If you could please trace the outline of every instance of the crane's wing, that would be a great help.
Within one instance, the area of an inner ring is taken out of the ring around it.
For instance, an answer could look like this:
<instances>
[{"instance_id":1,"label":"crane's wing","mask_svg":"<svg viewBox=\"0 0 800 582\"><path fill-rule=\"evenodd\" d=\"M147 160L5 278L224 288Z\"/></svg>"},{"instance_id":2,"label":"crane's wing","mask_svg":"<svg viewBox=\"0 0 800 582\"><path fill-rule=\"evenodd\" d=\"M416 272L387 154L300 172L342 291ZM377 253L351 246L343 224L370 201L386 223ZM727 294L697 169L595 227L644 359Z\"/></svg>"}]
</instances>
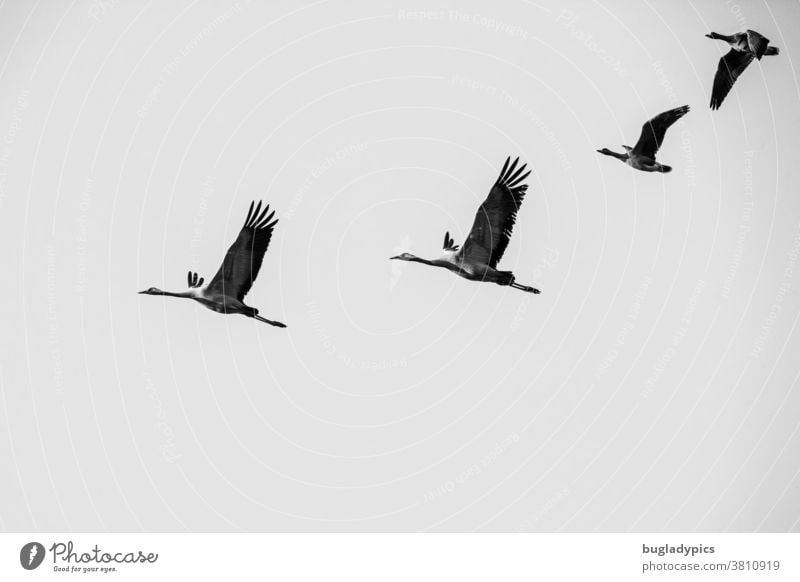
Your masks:
<instances>
[{"instance_id":1,"label":"crane's wing","mask_svg":"<svg viewBox=\"0 0 800 582\"><path fill-rule=\"evenodd\" d=\"M749 29L746 31L748 44L751 51L755 54L756 58L760 60L766 51L770 41L759 33Z\"/></svg>"},{"instance_id":2,"label":"crane's wing","mask_svg":"<svg viewBox=\"0 0 800 582\"><path fill-rule=\"evenodd\" d=\"M197 272L188 271L188 286L191 288L198 288L202 286L205 278L199 277Z\"/></svg>"},{"instance_id":3,"label":"crane's wing","mask_svg":"<svg viewBox=\"0 0 800 582\"><path fill-rule=\"evenodd\" d=\"M443 249L449 251L459 251L459 245L455 245L455 240L451 237L447 231L444 238Z\"/></svg>"},{"instance_id":4,"label":"crane's wing","mask_svg":"<svg viewBox=\"0 0 800 582\"><path fill-rule=\"evenodd\" d=\"M518 170L519 157L510 165L510 156L506 161L497 180L491 189L486 199L478 210L471 230L461 252L464 259L488 265L495 269L508 245L518 210L526 193L528 186L522 183L531 172L523 173L527 167L524 163Z\"/></svg>"},{"instance_id":5,"label":"crane's wing","mask_svg":"<svg viewBox=\"0 0 800 582\"><path fill-rule=\"evenodd\" d=\"M249 291L259 272L266 251L271 240L273 229L277 223L277 219L272 221L275 212L269 213L269 205L262 210L260 200L256 207L252 201L245 222L237 238L228 250L218 271L207 287L208 293L219 293L230 296L235 296L240 302Z\"/></svg>"},{"instance_id":6,"label":"crane's wing","mask_svg":"<svg viewBox=\"0 0 800 582\"><path fill-rule=\"evenodd\" d=\"M663 141L666 132L669 127L689 111L689 106L685 105L662 113L649 120L643 125L640 137L633 149L633 153L649 157L650 159L654 159Z\"/></svg>"},{"instance_id":7,"label":"crane's wing","mask_svg":"<svg viewBox=\"0 0 800 582\"><path fill-rule=\"evenodd\" d=\"M710 106L712 110L717 110L730 91L736 80L752 61L754 57L753 52L743 52L732 49L720 59L714 81Z\"/></svg>"}]
</instances>

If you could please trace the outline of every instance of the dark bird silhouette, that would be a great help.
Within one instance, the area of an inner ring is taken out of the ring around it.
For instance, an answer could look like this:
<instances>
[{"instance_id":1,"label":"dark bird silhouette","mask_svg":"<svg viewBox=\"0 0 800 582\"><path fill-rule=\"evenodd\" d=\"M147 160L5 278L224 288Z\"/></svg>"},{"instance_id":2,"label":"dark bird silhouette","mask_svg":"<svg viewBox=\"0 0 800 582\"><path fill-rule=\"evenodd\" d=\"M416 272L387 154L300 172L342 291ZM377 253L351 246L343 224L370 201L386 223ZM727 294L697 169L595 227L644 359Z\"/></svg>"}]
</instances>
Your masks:
<instances>
[{"instance_id":1,"label":"dark bird silhouette","mask_svg":"<svg viewBox=\"0 0 800 582\"><path fill-rule=\"evenodd\" d=\"M779 48L769 45L769 40L755 31L748 30L731 35L724 35L712 32L704 36L712 39L725 41L732 47L727 54L720 58L717 71L714 80L710 106L713 111L718 109L738 78L755 58L759 60L765 55L770 56L779 54Z\"/></svg>"},{"instance_id":2,"label":"dark bird silhouette","mask_svg":"<svg viewBox=\"0 0 800 582\"><path fill-rule=\"evenodd\" d=\"M269 320L258 315L259 310L244 304L243 299L249 291L259 273L265 253L269 245L277 219L273 220L274 212L270 213L268 204L262 211L262 204L259 200L257 207L252 201L245 222L237 238L228 250L217 273L207 286L203 287L204 279L191 271L188 274L189 291L174 293L165 291L152 287L139 293L143 294L190 298L216 312L228 314L241 314L278 327L287 327L283 323Z\"/></svg>"},{"instance_id":3,"label":"dark bird silhouette","mask_svg":"<svg viewBox=\"0 0 800 582\"><path fill-rule=\"evenodd\" d=\"M508 157L496 181L485 200L478 210L471 231L462 246L455 245L448 231L444 237L444 255L436 259L430 260L419 258L407 252L389 259L394 259L415 262L448 269L456 274L469 280L490 282L538 294L538 289L516 283L514 274L510 271L501 271L496 268L504 253L509 242L518 211L528 187L523 182L531 172L523 173L526 168L525 163L517 169L519 157L512 163Z\"/></svg>"},{"instance_id":4,"label":"dark bird silhouette","mask_svg":"<svg viewBox=\"0 0 800 582\"><path fill-rule=\"evenodd\" d=\"M655 157L664 139L667 129L691 109L686 105L659 114L644 124L639 140L633 148L623 145L626 153L618 153L605 148L596 151L600 153L617 158L631 167L642 171L667 173L671 171L673 167L656 162Z\"/></svg>"}]
</instances>

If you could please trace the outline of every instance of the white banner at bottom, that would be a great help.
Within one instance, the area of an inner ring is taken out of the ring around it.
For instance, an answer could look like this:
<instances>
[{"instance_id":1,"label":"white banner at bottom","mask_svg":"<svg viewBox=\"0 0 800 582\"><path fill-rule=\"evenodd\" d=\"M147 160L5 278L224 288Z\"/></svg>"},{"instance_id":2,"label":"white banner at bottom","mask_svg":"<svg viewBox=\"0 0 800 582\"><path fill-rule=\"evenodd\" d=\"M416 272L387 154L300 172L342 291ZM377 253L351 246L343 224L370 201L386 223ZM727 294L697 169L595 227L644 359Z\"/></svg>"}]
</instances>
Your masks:
<instances>
[{"instance_id":1,"label":"white banner at bottom","mask_svg":"<svg viewBox=\"0 0 800 582\"><path fill-rule=\"evenodd\" d=\"M22 534L0 534L0 581L30 580L123 581L131 580L166 581L197 579L307 581L473 581L545 581L714 580L781 582L800 581L800 534L308 534L99 534L30 533Z\"/></svg>"}]
</instances>

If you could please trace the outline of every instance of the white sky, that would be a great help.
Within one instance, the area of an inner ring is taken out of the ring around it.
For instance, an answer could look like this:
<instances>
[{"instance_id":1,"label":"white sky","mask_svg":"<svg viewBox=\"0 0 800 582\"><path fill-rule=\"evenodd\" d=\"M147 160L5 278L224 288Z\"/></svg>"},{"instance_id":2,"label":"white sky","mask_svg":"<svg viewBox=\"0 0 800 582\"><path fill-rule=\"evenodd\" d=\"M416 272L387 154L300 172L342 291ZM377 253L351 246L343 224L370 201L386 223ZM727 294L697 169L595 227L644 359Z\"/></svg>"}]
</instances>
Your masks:
<instances>
[{"instance_id":1,"label":"white sky","mask_svg":"<svg viewBox=\"0 0 800 582\"><path fill-rule=\"evenodd\" d=\"M6 278L0 370L0 461L11 470L3 481L0 530L147 531L219 530L780 531L800 529L798 347L800 220L800 92L793 58L800 48L796 2L450 2L178 3L48 2L12 1L0 6L0 259ZM465 281L443 270L386 260L404 250L434 258L448 230L460 244L506 156L520 156L532 170L529 191L501 266L542 295ZM248 303L290 327L283 331L240 316L220 316L190 301L136 295L149 285L180 292L190 268L211 279L254 198L270 203L281 220ZM766 35L782 54L750 65L717 113L708 109L713 76L725 46L702 35L749 28ZM693 110L668 133L658 159L675 170L666 176L635 172L594 150L635 143L645 119L685 103Z\"/></svg>"}]
</instances>

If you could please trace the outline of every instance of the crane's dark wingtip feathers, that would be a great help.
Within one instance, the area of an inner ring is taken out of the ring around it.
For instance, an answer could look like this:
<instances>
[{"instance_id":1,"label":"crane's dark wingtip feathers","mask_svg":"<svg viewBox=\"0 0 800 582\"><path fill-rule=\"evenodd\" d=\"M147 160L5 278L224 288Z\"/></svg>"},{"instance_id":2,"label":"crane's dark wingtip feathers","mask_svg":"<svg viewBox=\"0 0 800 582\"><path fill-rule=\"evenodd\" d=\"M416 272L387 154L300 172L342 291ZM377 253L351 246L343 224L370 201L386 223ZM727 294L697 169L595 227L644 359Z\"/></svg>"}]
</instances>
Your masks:
<instances>
[{"instance_id":1,"label":"crane's dark wingtip feathers","mask_svg":"<svg viewBox=\"0 0 800 582\"><path fill-rule=\"evenodd\" d=\"M270 212L270 207L267 203L262 210L262 201L257 202L253 201L250 206L250 209L244 224L244 228L257 230L274 228L278 221L277 219L273 220L275 213L275 211Z\"/></svg>"},{"instance_id":2,"label":"crane's dark wingtip feathers","mask_svg":"<svg viewBox=\"0 0 800 582\"><path fill-rule=\"evenodd\" d=\"M503 174L504 176L507 170L511 160L510 155L506 160L501 171L499 176L498 177L498 181L502 178Z\"/></svg>"},{"instance_id":3,"label":"crane's dark wingtip feathers","mask_svg":"<svg viewBox=\"0 0 800 582\"><path fill-rule=\"evenodd\" d=\"M189 271L187 275L187 279L188 287L193 288L198 288L202 286L205 279L201 277L195 272Z\"/></svg>"},{"instance_id":4,"label":"crane's dark wingtip feathers","mask_svg":"<svg viewBox=\"0 0 800 582\"><path fill-rule=\"evenodd\" d=\"M504 186L511 190L518 190L524 192L528 186L521 183L530 175L531 171L525 172L527 165L523 163L518 169L519 156L509 165L511 158L508 157L497 180L497 184Z\"/></svg>"},{"instance_id":5,"label":"crane's dark wingtip feathers","mask_svg":"<svg viewBox=\"0 0 800 582\"><path fill-rule=\"evenodd\" d=\"M459 251L459 245L455 245L455 240L450 236L449 231L445 233L443 248L444 250L453 251Z\"/></svg>"},{"instance_id":6,"label":"crane's dark wingtip feathers","mask_svg":"<svg viewBox=\"0 0 800 582\"><path fill-rule=\"evenodd\" d=\"M527 172L520 176L519 175L525 168L524 164L523 166L518 172L517 176L512 177L509 181L508 186L513 189L516 188L520 189L527 190L528 186L527 184L523 184L524 180L531 174L531 169Z\"/></svg>"}]
</instances>

